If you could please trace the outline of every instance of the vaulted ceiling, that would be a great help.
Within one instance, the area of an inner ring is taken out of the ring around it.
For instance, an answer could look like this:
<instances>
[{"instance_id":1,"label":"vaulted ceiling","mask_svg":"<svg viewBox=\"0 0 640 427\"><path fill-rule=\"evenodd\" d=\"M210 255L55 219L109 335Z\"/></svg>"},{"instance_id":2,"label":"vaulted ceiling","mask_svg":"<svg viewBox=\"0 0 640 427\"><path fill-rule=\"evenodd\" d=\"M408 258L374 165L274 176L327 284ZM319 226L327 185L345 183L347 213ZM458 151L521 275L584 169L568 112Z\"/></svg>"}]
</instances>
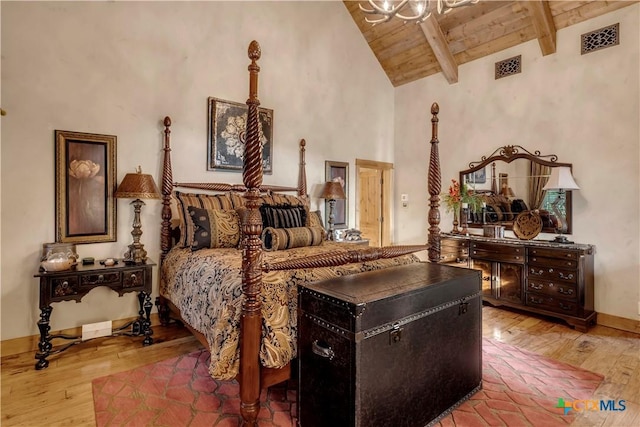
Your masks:
<instances>
[{"instance_id":1,"label":"vaulted ceiling","mask_svg":"<svg viewBox=\"0 0 640 427\"><path fill-rule=\"evenodd\" d=\"M550 1L537 0L519 1L505 1L481 0L476 4L453 9L448 13L441 15L434 13L424 23L418 24L410 22L405 24L401 19L393 18L389 21L373 26L365 21L365 15L358 6L358 2L367 7L366 1L343 1L394 87L437 73L442 72L450 84L458 82L458 66L465 63L537 38L542 54L548 55L556 52L556 31L569 26L633 4L638 1L574 1L570 0Z\"/></svg>"}]
</instances>

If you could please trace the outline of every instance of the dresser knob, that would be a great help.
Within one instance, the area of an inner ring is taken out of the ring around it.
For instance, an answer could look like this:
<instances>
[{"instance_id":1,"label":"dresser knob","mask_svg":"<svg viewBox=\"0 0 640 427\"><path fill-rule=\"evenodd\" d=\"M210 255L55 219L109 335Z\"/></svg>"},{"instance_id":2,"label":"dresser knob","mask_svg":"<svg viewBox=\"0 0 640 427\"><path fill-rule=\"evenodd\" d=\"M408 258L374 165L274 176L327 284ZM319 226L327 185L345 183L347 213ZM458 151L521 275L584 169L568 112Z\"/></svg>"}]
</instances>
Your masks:
<instances>
[{"instance_id":1,"label":"dresser knob","mask_svg":"<svg viewBox=\"0 0 640 427\"><path fill-rule=\"evenodd\" d=\"M559 277L563 279L565 279L572 280L574 276L573 274L569 274L565 276L562 272L559 272Z\"/></svg>"},{"instance_id":2,"label":"dresser knob","mask_svg":"<svg viewBox=\"0 0 640 427\"><path fill-rule=\"evenodd\" d=\"M98 277L97 282L100 283L104 282L104 277L101 273Z\"/></svg>"},{"instance_id":3,"label":"dresser knob","mask_svg":"<svg viewBox=\"0 0 640 427\"><path fill-rule=\"evenodd\" d=\"M565 290L564 288L560 287L558 290L558 292L564 295L573 295L574 292L572 288Z\"/></svg>"}]
</instances>

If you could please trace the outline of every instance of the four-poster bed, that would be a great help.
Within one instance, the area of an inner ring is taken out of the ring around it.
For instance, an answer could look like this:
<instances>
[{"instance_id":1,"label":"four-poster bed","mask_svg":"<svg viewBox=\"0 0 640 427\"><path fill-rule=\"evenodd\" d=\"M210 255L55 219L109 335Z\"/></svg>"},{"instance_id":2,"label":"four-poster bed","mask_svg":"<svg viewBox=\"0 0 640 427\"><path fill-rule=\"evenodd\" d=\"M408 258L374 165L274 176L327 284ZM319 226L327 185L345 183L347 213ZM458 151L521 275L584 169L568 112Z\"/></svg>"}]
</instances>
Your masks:
<instances>
[{"instance_id":1,"label":"four-poster bed","mask_svg":"<svg viewBox=\"0 0 640 427\"><path fill-rule=\"evenodd\" d=\"M260 208L264 205L306 206L308 213L308 202L305 167L305 140L300 142L300 167L298 185L293 187L263 185L262 156L258 132L258 60L261 54L259 44L253 40L248 48L250 81L242 184L174 182L171 168L170 119L165 117L162 199L160 290L158 308L162 322L167 322L171 312L183 319L185 324L212 353L211 374L217 378L236 378L240 384L241 414L246 424L254 426L259 410L260 390L288 379L290 375L290 362L296 352L296 284L419 262L412 253L428 249L430 262L439 260L439 220L440 169L437 145L438 105L432 105L432 132L428 187L430 197L428 245L399 246L353 250L353 246L324 241L318 246L298 247L282 251L264 252L262 239L263 219ZM194 246L172 250L172 204L176 201L182 218L180 242L185 244L185 222L196 222L193 207L185 208L185 204L192 203L209 212L218 206L233 216L233 210L239 215L239 246L211 247L195 251ZM221 195L200 196L181 193L175 189L225 193ZM313 233L313 221L306 221L307 228ZM294 192L296 196L283 194Z\"/></svg>"}]
</instances>

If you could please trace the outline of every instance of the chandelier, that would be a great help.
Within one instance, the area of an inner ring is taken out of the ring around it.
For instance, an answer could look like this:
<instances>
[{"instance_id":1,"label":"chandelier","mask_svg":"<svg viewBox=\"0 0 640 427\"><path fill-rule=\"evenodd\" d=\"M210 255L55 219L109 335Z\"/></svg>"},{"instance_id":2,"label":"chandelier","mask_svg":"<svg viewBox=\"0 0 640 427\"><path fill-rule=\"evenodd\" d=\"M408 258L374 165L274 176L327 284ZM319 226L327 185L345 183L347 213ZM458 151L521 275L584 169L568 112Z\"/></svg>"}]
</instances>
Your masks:
<instances>
[{"instance_id":1,"label":"chandelier","mask_svg":"<svg viewBox=\"0 0 640 427\"><path fill-rule=\"evenodd\" d=\"M366 22L374 25L379 23L388 21L394 16L408 22L414 21L418 23L424 22L431 14L431 10L430 3L437 1L437 10L440 15L449 12L451 9L476 3L480 0L410 0L392 1L386 0L382 1L376 0L368 0L370 9L366 8L359 4L360 10L367 14L381 15L376 19L365 18ZM400 13L403 9L408 10L411 14L406 14Z\"/></svg>"}]
</instances>

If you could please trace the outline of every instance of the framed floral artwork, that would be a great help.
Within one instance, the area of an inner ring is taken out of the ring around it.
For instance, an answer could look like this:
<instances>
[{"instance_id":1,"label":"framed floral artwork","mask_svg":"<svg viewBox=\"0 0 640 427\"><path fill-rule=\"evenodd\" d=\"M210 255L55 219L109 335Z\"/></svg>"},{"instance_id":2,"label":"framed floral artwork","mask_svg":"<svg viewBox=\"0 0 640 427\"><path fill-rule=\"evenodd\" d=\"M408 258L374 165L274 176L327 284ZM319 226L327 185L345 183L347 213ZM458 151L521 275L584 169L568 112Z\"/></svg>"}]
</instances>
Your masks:
<instances>
[{"instance_id":1,"label":"framed floral artwork","mask_svg":"<svg viewBox=\"0 0 640 427\"><path fill-rule=\"evenodd\" d=\"M210 97L208 101L208 159L207 170L237 171L241 172L243 169L245 137L248 108L246 104L228 101ZM262 150L263 172L271 175L273 168L273 110L258 107L258 126Z\"/></svg>"},{"instance_id":2,"label":"framed floral artwork","mask_svg":"<svg viewBox=\"0 0 640 427\"><path fill-rule=\"evenodd\" d=\"M114 197L116 185L116 136L56 130L55 134L56 206L56 241L66 243L95 243L116 241L116 203Z\"/></svg>"}]
</instances>

